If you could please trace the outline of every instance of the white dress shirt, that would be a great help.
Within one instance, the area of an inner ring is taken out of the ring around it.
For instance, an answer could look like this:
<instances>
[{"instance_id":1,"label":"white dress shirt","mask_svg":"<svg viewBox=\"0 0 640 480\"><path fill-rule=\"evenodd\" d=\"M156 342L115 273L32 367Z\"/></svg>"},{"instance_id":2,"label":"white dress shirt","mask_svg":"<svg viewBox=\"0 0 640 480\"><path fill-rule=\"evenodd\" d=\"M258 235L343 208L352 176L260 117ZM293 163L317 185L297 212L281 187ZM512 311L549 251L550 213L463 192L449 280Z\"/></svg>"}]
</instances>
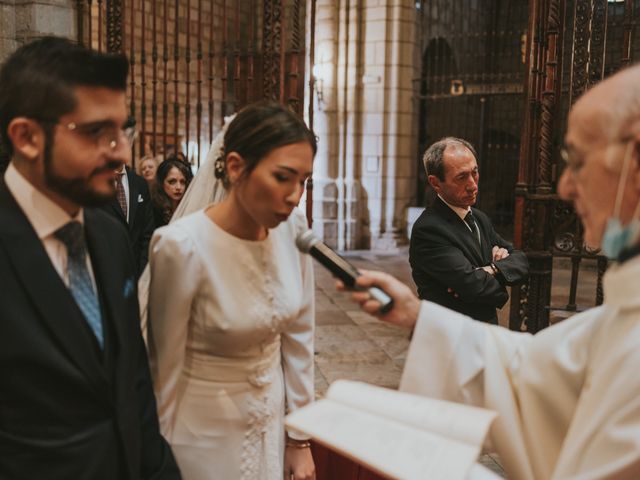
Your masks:
<instances>
[{"instance_id":1,"label":"white dress shirt","mask_svg":"<svg viewBox=\"0 0 640 480\"><path fill-rule=\"evenodd\" d=\"M5 184L26 216L42 243L54 267L66 285L69 285L67 266L67 249L63 242L54 236L55 232L69 222L74 220L84 224L83 208L81 208L75 217L71 217L67 212L37 189L10 163L5 175ZM87 265L95 292L96 286L89 253L87 248Z\"/></svg>"}]
</instances>

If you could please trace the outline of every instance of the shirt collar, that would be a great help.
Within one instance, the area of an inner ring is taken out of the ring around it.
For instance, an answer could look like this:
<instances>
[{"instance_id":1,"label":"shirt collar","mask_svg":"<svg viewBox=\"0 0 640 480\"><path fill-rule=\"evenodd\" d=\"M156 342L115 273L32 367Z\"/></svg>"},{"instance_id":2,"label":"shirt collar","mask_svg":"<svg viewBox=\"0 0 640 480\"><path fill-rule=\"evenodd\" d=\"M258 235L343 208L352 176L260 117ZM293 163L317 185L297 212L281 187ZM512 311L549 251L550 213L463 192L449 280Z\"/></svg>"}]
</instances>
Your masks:
<instances>
[{"instance_id":1,"label":"shirt collar","mask_svg":"<svg viewBox=\"0 0 640 480\"><path fill-rule=\"evenodd\" d=\"M47 197L37 189L14 167L13 162L11 162L5 174L5 180L7 187L26 216L33 227L36 233L41 240L51 235L60 228L69 222L73 220L84 223L83 209L81 208L76 216L72 217L58 205Z\"/></svg>"},{"instance_id":2,"label":"shirt collar","mask_svg":"<svg viewBox=\"0 0 640 480\"><path fill-rule=\"evenodd\" d=\"M466 216L469 212L470 211L470 207L463 208L454 206L450 204L439 194L438 193L438 197L451 209L463 220L464 220Z\"/></svg>"}]
</instances>

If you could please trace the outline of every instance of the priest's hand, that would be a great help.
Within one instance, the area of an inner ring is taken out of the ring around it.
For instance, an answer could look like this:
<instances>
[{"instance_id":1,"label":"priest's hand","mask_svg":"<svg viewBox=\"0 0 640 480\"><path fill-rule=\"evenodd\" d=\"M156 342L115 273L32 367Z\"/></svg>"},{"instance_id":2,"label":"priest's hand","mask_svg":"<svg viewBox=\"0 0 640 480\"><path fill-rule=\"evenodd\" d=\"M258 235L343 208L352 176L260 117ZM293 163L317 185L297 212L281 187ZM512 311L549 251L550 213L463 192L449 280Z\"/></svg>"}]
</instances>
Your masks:
<instances>
[{"instance_id":1,"label":"priest's hand","mask_svg":"<svg viewBox=\"0 0 640 480\"><path fill-rule=\"evenodd\" d=\"M311 454L311 450L308 446L304 448L300 448L299 446L294 446L286 445L284 460L285 480L315 480L316 478L314 461ZM287 439L287 443L291 440ZM301 442L308 444L308 442Z\"/></svg>"},{"instance_id":2,"label":"priest's hand","mask_svg":"<svg viewBox=\"0 0 640 480\"><path fill-rule=\"evenodd\" d=\"M361 276L357 278L356 284L365 290L351 291L351 298L361 306L362 310L384 321L406 327L413 327L417 320L420 308L420 301L414 294L409 287L391 275L381 272L361 270ZM376 286L384 290L388 295L392 297L394 304L390 311L386 313L380 313L381 304L370 296L366 289L373 286ZM343 283L338 280L337 288L342 291L346 290Z\"/></svg>"}]
</instances>

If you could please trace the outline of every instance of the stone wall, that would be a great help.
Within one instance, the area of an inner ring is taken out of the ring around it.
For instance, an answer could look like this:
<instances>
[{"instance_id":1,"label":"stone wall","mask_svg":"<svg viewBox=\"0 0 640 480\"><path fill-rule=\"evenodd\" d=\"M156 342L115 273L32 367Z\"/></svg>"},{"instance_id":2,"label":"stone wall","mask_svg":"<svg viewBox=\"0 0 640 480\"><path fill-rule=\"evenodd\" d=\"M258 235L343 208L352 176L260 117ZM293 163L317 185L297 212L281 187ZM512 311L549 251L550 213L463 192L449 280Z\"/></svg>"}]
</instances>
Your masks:
<instances>
[{"instance_id":1,"label":"stone wall","mask_svg":"<svg viewBox=\"0 0 640 480\"><path fill-rule=\"evenodd\" d=\"M4 59L19 46L35 38L47 35L65 36L69 38L76 38L76 19L74 7L75 2L68 0L45 0L37 1L15 0L0 0L0 61Z\"/></svg>"}]
</instances>

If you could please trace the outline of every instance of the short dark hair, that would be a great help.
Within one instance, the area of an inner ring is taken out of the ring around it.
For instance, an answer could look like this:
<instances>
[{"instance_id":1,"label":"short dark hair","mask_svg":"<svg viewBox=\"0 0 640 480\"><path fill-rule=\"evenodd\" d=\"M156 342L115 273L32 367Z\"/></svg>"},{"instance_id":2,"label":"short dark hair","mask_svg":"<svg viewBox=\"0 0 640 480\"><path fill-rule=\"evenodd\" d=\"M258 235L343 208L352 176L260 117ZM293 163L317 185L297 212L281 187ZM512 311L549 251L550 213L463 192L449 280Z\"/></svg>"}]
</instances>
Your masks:
<instances>
[{"instance_id":1,"label":"short dark hair","mask_svg":"<svg viewBox=\"0 0 640 480\"><path fill-rule=\"evenodd\" d=\"M45 119L49 121L57 121L61 116L74 110L77 102L73 90L76 86L105 87L119 91L125 91L129 66L126 56L122 54L102 53L88 49L67 39L49 36L38 39L19 48L6 60L0 69L0 136L9 155L13 155L13 148L7 134L8 125L14 118L22 116L35 119Z\"/></svg>"},{"instance_id":2,"label":"short dark hair","mask_svg":"<svg viewBox=\"0 0 640 480\"><path fill-rule=\"evenodd\" d=\"M446 148L452 145L458 145L463 146L470 150L477 162L477 154L475 149L471 143L463 139L455 137L444 137L430 146L425 152L423 159L425 169L427 176L432 175L436 176L439 180L444 181L445 179L444 163L443 158Z\"/></svg>"},{"instance_id":3,"label":"short dark hair","mask_svg":"<svg viewBox=\"0 0 640 480\"><path fill-rule=\"evenodd\" d=\"M283 105L270 101L264 101L249 105L239 111L237 115L229 125L224 140L223 159L231 152L238 152L247 164L243 174L248 174L255 168L259 161L276 148L300 142L307 142L311 147L315 156L317 149L317 143L315 135L295 113ZM224 175L222 181L227 181Z\"/></svg>"}]
</instances>

